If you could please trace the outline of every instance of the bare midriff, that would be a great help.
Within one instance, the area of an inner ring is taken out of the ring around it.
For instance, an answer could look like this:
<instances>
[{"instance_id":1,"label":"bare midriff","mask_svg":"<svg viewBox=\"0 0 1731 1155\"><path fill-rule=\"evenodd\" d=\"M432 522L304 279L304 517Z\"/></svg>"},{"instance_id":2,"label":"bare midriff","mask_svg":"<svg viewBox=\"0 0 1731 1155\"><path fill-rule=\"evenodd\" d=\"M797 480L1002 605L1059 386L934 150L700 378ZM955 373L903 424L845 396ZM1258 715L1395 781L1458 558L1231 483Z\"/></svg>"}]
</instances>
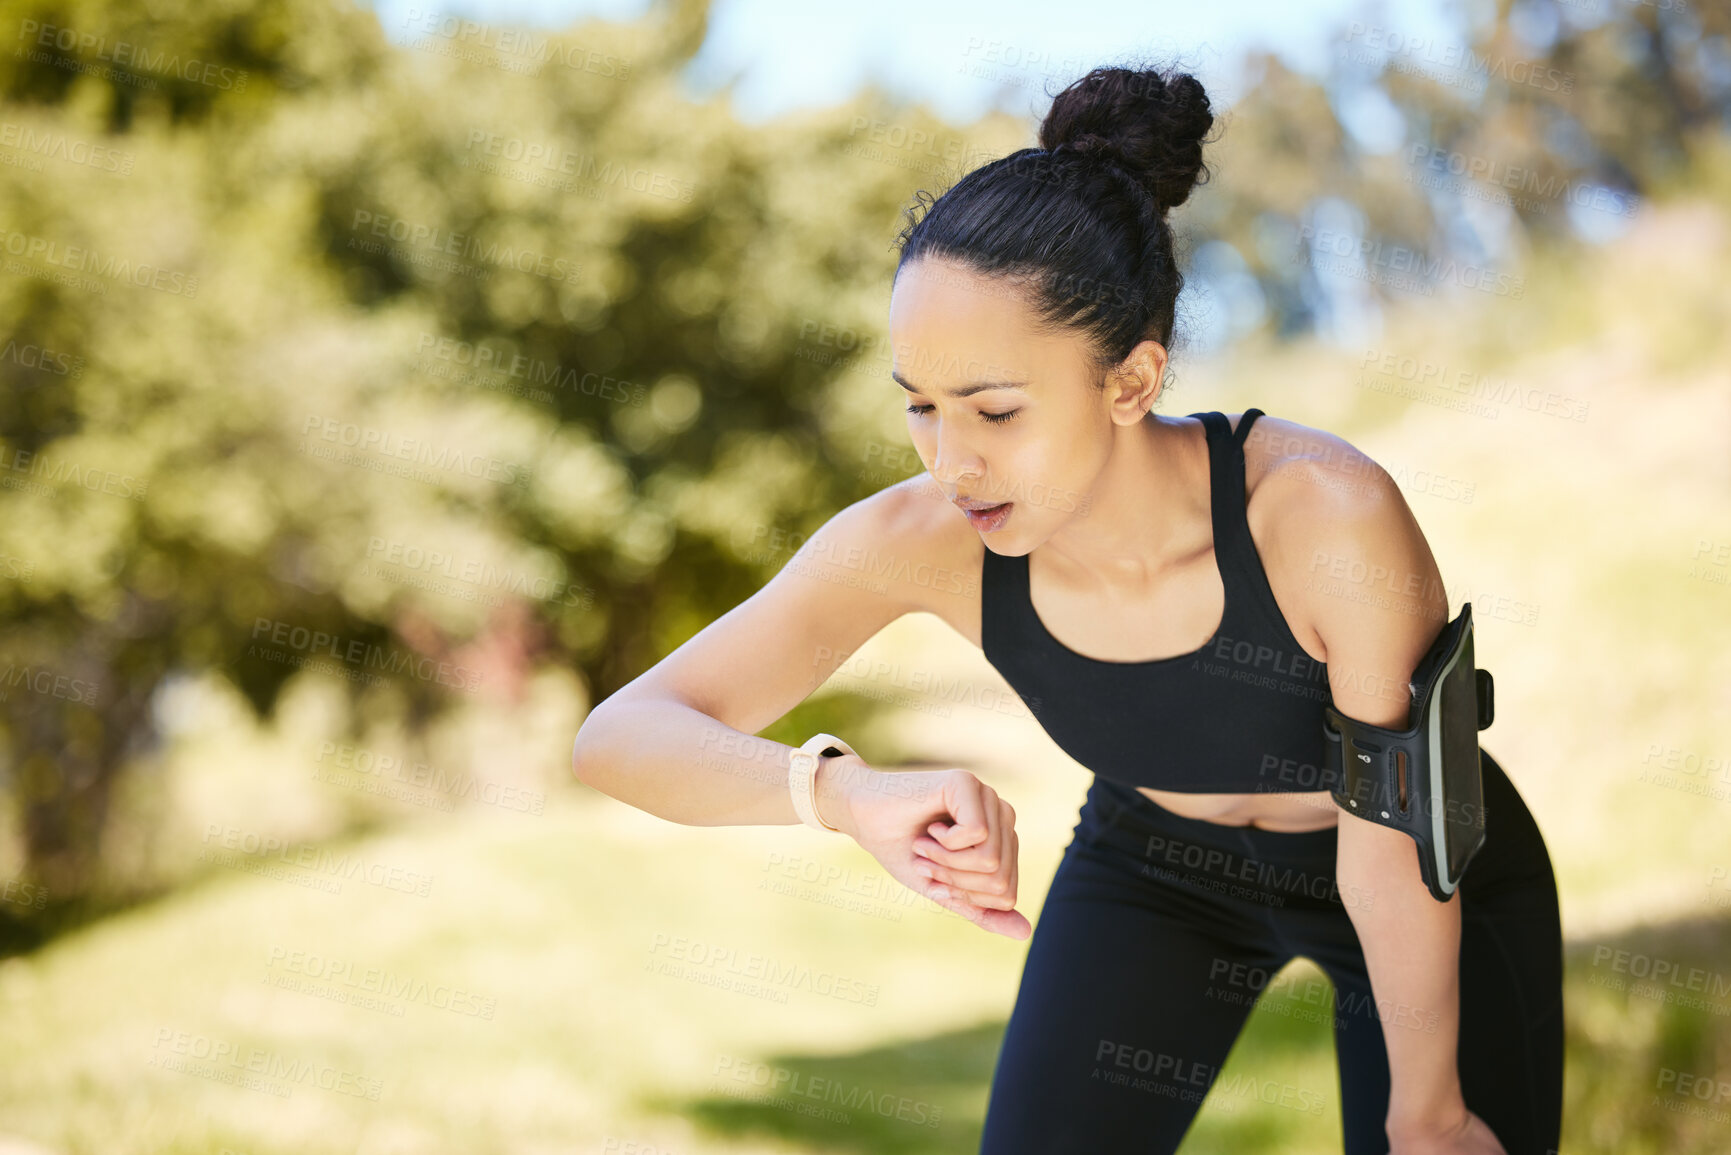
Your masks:
<instances>
[{"instance_id":1,"label":"bare midriff","mask_svg":"<svg viewBox=\"0 0 1731 1155\"><path fill-rule=\"evenodd\" d=\"M1233 826L1248 826L1279 832L1309 832L1337 826L1339 810L1328 791L1257 795L1238 793L1201 794L1166 791L1138 786L1141 793L1162 808L1184 817Z\"/></svg>"}]
</instances>

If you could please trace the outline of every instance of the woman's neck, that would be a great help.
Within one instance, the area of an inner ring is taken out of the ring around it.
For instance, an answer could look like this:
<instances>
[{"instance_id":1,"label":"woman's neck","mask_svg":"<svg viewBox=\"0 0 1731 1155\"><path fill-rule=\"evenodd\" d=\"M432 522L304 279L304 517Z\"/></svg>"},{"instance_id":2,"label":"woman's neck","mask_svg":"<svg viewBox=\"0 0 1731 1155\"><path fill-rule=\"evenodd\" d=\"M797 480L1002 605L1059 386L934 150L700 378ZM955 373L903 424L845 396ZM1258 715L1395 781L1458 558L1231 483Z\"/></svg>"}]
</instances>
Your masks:
<instances>
[{"instance_id":1,"label":"woman's neck","mask_svg":"<svg viewBox=\"0 0 1731 1155\"><path fill-rule=\"evenodd\" d=\"M1158 586L1161 573L1209 548L1212 542L1209 458L1205 430L1196 419L1151 417L1136 425L1119 427L1112 452L1086 497L1087 516L1076 518L1036 548L1057 560L1067 581L1079 588L1131 599Z\"/></svg>"}]
</instances>

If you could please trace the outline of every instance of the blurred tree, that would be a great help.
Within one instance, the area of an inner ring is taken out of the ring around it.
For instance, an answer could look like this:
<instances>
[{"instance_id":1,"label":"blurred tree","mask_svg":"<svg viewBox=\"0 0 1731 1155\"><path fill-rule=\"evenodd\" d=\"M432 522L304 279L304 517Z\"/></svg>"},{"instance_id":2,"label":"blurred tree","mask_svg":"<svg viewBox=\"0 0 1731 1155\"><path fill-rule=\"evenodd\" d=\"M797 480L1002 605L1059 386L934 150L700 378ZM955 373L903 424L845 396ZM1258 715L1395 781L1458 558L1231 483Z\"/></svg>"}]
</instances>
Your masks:
<instances>
[{"instance_id":1,"label":"blurred tree","mask_svg":"<svg viewBox=\"0 0 1731 1155\"><path fill-rule=\"evenodd\" d=\"M8 161L0 180L6 266L0 281L0 316L7 318L0 404L1 547L15 562L0 594L6 625L3 655L5 763L29 875L58 902L73 902L89 888L115 774L152 741L151 695L177 667L227 666L263 701L293 668L237 660L255 614L375 641L383 624L349 613L338 600L284 578L292 541L319 518L318 491L339 487L310 469L266 394L250 386L252 363L283 334L278 327L334 316L289 235L260 218L258 206L281 194L263 176L226 169L230 141L264 130L285 107L323 85L377 84L390 54L368 16L319 4L107 6L9 4L0 9L16 49L0 61Z\"/></svg>"},{"instance_id":2,"label":"blurred tree","mask_svg":"<svg viewBox=\"0 0 1731 1155\"><path fill-rule=\"evenodd\" d=\"M1337 253L1358 251L1369 273L1354 289L1378 301L1411 294L1410 281L1434 284L1449 270L1517 270L1526 247L1613 237L1641 204L1699 161L1709 138L1722 138L1731 119L1731 3L1608 3L1595 0L1499 0L1456 41L1368 17L1352 20L1337 36L1325 75L1317 79L1293 71L1272 53L1249 53L1227 128L1211 156L1219 176L1181 211L1177 224L1199 256L1212 241L1233 246L1226 276L1241 266L1256 279L1265 308L1260 327L1280 338L1310 330L1325 322L1331 298L1307 241L1332 230ZM1206 319L1220 287L1214 260L1195 270L1204 300L1191 311Z\"/></svg>"},{"instance_id":3,"label":"blurred tree","mask_svg":"<svg viewBox=\"0 0 1731 1155\"><path fill-rule=\"evenodd\" d=\"M853 159L855 113L838 109L814 125L747 133L718 102L694 107L676 95L677 71L703 40L704 3L662 3L642 24L528 33L426 17L385 37L373 14L319 0L224 8L164 1L148 13L100 4L3 7L23 47L0 63L12 163L0 169L6 255L0 313L8 319L0 420L0 611L5 617L2 765L29 878L76 907L102 880L97 855L115 775L156 741L153 694L175 674L215 670L267 714L295 672L320 667L350 687L354 716L426 722L461 692L510 696L522 680L496 663L575 665L600 698L747 594L792 553L784 535L879 487L833 449L818 393L848 368L807 333L874 327L907 172Z\"/></svg>"}]
</instances>

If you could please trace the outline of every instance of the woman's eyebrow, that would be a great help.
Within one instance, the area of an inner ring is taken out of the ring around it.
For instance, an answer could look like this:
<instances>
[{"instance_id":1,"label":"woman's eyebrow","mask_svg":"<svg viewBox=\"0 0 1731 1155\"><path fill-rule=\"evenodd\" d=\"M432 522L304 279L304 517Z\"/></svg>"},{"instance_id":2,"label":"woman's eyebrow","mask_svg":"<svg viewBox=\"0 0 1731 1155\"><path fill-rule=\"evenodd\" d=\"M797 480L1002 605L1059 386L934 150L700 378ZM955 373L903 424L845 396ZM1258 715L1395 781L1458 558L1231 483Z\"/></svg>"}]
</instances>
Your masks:
<instances>
[{"instance_id":1,"label":"woman's eyebrow","mask_svg":"<svg viewBox=\"0 0 1731 1155\"><path fill-rule=\"evenodd\" d=\"M969 396L979 392L995 389L1026 389L1026 382L1002 382L989 381L969 383L944 390L947 395L960 398ZM891 377L906 390L912 392L928 392L911 384L897 372L892 370Z\"/></svg>"}]
</instances>

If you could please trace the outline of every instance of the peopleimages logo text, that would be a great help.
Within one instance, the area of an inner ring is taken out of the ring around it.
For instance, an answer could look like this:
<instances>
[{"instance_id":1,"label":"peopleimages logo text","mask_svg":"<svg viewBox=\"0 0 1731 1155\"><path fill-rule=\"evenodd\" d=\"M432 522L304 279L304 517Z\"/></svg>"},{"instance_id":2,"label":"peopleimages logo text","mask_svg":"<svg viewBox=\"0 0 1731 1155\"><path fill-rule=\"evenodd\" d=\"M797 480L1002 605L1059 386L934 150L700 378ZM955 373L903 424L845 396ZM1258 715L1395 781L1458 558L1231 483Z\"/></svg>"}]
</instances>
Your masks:
<instances>
[{"instance_id":1,"label":"peopleimages logo text","mask_svg":"<svg viewBox=\"0 0 1731 1155\"><path fill-rule=\"evenodd\" d=\"M424 680L472 691L478 687L480 675L478 670L354 639L344 640L333 634L266 618L256 618L251 635L255 643L262 639L305 655L325 654L340 661L367 668L376 668L390 674L405 673Z\"/></svg>"},{"instance_id":2,"label":"peopleimages logo text","mask_svg":"<svg viewBox=\"0 0 1731 1155\"><path fill-rule=\"evenodd\" d=\"M106 36L26 19L21 21L17 39L62 52L76 52L80 58L91 58L135 71L176 77L189 82L237 92L246 90L248 71L193 58L183 60L179 54L153 50L148 46L121 40L110 42Z\"/></svg>"}]
</instances>

